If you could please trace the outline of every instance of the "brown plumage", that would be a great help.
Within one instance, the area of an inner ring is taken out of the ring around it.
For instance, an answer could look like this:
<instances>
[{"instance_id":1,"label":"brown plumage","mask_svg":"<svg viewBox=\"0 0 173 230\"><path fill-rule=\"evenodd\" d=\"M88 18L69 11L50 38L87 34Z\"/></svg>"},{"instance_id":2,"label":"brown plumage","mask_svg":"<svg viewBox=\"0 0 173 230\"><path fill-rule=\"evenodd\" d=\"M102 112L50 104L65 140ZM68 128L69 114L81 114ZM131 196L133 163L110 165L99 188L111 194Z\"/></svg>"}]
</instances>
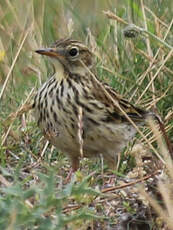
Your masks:
<instances>
[{"instance_id":1,"label":"brown plumage","mask_svg":"<svg viewBox=\"0 0 173 230\"><path fill-rule=\"evenodd\" d=\"M135 124L143 124L146 118L150 113L135 107L116 93L114 89L99 80L93 72L93 54L87 47L78 41L67 39L57 41L49 48L37 50L36 52L40 54L50 56L55 66L55 73L38 91L34 101L35 116L39 126L44 134L50 142L60 150L68 155L72 162L73 170L77 170L79 165L80 151L79 137L78 133L79 127L79 108L82 108L82 123L83 153L85 157L94 157L102 154L104 158L110 165L114 165L117 154L121 151L134 136L136 134L136 130L124 114L122 110L126 113Z\"/></svg>"}]
</instances>

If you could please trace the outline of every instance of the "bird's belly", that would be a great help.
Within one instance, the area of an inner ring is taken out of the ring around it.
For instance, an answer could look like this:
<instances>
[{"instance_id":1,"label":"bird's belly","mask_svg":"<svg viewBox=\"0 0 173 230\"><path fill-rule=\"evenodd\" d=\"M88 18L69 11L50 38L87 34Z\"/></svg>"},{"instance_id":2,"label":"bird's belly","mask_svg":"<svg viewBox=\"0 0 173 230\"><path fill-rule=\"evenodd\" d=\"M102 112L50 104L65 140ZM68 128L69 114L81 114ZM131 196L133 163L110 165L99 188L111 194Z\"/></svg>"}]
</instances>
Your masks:
<instances>
[{"instance_id":1,"label":"bird's belly","mask_svg":"<svg viewBox=\"0 0 173 230\"><path fill-rule=\"evenodd\" d=\"M136 129L132 126L129 124L110 124L112 123L97 127L97 130L90 130L87 135L85 142L84 147L88 149L87 153L89 154L93 152L97 152L100 154L109 161L110 158L115 159L118 153L122 151L123 149L134 136L136 133Z\"/></svg>"},{"instance_id":2,"label":"bird's belly","mask_svg":"<svg viewBox=\"0 0 173 230\"><path fill-rule=\"evenodd\" d=\"M59 150L65 153L69 154L78 155L79 143L78 139L77 138L77 131L69 126L67 115L65 120L57 117L56 123L53 119L45 119L39 120L40 116L40 110L39 112L36 108L34 115L38 124L38 125L46 139L48 139L50 143L56 147Z\"/></svg>"},{"instance_id":3,"label":"bird's belly","mask_svg":"<svg viewBox=\"0 0 173 230\"><path fill-rule=\"evenodd\" d=\"M71 156L80 157L80 149L82 146L84 157L95 157L102 154L105 159L109 162L115 162L116 157L118 153L122 151L123 149L134 136L136 133L136 129L129 124L105 124L98 126L92 126L85 127L83 140L83 144L84 145L80 146L79 141L79 137L78 128L73 128L69 127L63 123L61 123L65 121L59 121L58 126L54 123L50 130L49 124L43 123L40 126L43 132L46 137L50 142L52 144L59 150ZM74 126L77 127L77 124Z\"/></svg>"}]
</instances>

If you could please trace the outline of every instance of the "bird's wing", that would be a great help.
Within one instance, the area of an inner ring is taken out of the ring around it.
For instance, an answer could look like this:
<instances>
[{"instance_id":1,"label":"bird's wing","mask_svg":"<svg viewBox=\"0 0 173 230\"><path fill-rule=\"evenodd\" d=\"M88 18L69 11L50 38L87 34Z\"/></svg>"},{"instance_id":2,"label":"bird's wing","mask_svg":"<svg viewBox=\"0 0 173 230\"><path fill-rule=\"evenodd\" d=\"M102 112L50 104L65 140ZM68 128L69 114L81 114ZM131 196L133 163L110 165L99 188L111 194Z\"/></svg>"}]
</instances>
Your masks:
<instances>
[{"instance_id":1,"label":"bird's wing","mask_svg":"<svg viewBox=\"0 0 173 230\"><path fill-rule=\"evenodd\" d=\"M107 119L110 120L110 121L114 119L114 120L127 121L127 118L122 111L123 110L132 120L137 122L141 122L145 120L147 114L149 114L149 112L134 106L126 100L124 99L118 94L116 92L113 88L106 84L101 82L96 78L94 79L93 80L93 87L94 85L93 92L94 96L97 100L101 102L106 106L108 111L108 115Z\"/></svg>"}]
</instances>

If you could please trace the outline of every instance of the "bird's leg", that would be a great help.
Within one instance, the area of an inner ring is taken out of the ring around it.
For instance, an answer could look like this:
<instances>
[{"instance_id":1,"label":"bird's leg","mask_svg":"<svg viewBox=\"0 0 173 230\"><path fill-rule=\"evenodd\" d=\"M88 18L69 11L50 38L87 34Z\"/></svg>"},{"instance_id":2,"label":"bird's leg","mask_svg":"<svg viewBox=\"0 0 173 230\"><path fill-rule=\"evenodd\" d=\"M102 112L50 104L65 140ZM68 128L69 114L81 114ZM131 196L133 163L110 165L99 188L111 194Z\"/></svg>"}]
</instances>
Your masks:
<instances>
[{"instance_id":1,"label":"bird's leg","mask_svg":"<svg viewBox=\"0 0 173 230\"><path fill-rule=\"evenodd\" d=\"M117 171L119 163L118 161L120 160L117 158L121 156L119 155L117 156L116 157L111 159L111 160L106 161L107 165L108 163L108 167L111 171L114 170L112 171ZM106 187L110 187L115 186L116 175L114 173L110 172L109 173L109 178L106 182L104 186Z\"/></svg>"},{"instance_id":2,"label":"bird's leg","mask_svg":"<svg viewBox=\"0 0 173 230\"><path fill-rule=\"evenodd\" d=\"M79 167L79 159L80 158L76 157L71 156L71 158L72 168L73 172L77 171Z\"/></svg>"},{"instance_id":3,"label":"bird's leg","mask_svg":"<svg viewBox=\"0 0 173 230\"><path fill-rule=\"evenodd\" d=\"M73 174L78 170L79 166L79 158L78 157L70 156L71 164L72 162L72 167L71 167L69 172L65 180L65 184L69 183Z\"/></svg>"}]
</instances>

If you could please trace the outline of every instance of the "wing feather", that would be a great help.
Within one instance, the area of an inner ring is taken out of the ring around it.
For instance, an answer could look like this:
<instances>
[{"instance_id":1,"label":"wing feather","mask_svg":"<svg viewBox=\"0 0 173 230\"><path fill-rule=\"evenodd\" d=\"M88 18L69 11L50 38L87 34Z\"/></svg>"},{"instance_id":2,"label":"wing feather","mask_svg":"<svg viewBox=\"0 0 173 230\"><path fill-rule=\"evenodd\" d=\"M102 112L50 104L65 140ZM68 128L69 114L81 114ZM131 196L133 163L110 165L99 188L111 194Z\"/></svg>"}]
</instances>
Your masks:
<instances>
[{"instance_id":1,"label":"wing feather","mask_svg":"<svg viewBox=\"0 0 173 230\"><path fill-rule=\"evenodd\" d=\"M93 78L93 92L94 98L101 102L107 107L108 113L107 121L111 121L115 120L122 121L127 121L127 119L120 109L119 106L133 121L138 122L144 122L145 119L148 114L150 114L151 113L143 109L137 107L133 105L125 99L124 99L111 87L107 84L102 82L96 78Z\"/></svg>"}]
</instances>

